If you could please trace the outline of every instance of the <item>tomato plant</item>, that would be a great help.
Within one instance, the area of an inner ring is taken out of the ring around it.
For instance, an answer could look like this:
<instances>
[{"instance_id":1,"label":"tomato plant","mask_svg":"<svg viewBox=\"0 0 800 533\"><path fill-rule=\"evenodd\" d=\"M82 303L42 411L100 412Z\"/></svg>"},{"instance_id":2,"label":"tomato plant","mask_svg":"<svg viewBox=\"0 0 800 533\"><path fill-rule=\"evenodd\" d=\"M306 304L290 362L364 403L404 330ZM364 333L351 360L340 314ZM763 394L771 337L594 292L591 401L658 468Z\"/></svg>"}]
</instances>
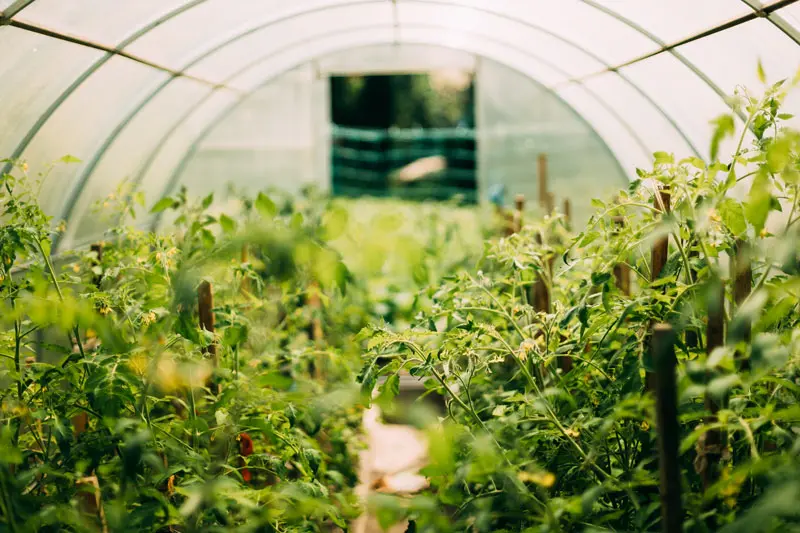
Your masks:
<instances>
[{"instance_id":1,"label":"tomato plant","mask_svg":"<svg viewBox=\"0 0 800 533\"><path fill-rule=\"evenodd\" d=\"M655 153L655 165L612 202L594 201L597 211L581 233L571 236L558 215L527 225L521 232L491 241L478 268L456 273L439 286L431 287L412 327L402 331L374 325L361 332L370 350L360 376L365 401L379 387L381 401L394 394L398 374L407 372L447 399L447 418L430 421L431 462L423 471L431 480L431 490L407 500L381 495L372 505L385 526L407 517L415 531L650 531L660 528L659 462L651 333L654 324L669 323L676 334L681 481L684 511L677 519L690 531L784 531L797 525L800 374L800 276L800 205L800 134L783 126L780 105L787 89L779 82L757 98L744 91L737 95L748 121L730 161L675 160L671 154ZM719 347L708 321L719 314L729 323ZM731 131L733 116L720 118L712 152Z\"/></svg>"}]
</instances>

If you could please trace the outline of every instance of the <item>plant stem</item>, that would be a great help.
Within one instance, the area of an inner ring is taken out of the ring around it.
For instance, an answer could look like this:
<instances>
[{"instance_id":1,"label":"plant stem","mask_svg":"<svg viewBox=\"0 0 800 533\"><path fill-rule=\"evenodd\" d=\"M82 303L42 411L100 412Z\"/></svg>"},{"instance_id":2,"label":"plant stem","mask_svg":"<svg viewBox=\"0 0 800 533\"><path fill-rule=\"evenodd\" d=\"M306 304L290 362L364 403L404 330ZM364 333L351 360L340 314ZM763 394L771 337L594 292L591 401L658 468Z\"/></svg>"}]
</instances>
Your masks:
<instances>
[{"instance_id":1,"label":"plant stem","mask_svg":"<svg viewBox=\"0 0 800 533\"><path fill-rule=\"evenodd\" d=\"M45 263L52 282L57 292L59 299L63 304L64 300L64 297L59 284L55 271L51 262L49 254L45 252L42 242L38 239L36 239L36 244ZM84 358L85 354L79 331L79 327L76 323L73 328L73 333L75 336L76 341L81 357Z\"/></svg>"}]
</instances>

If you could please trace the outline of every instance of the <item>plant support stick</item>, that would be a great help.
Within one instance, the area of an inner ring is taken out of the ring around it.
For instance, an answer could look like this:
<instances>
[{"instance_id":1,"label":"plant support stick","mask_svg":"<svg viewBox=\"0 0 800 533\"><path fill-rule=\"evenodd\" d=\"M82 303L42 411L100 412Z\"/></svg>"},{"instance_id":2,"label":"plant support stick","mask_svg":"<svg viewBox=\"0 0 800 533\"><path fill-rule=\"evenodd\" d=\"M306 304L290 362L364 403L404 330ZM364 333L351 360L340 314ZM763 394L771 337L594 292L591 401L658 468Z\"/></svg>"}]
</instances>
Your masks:
<instances>
[{"instance_id":1,"label":"plant support stick","mask_svg":"<svg viewBox=\"0 0 800 533\"><path fill-rule=\"evenodd\" d=\"M676 365L676 358L674 350L674 332L669 324L657 324L652 330L652 353L655 366L656 408L659 459L662 529L663 533L678 533L682 532L683 514L681 496L681 467L679 461L679 432L677 402Z\"/></svg>"}]
</instances>

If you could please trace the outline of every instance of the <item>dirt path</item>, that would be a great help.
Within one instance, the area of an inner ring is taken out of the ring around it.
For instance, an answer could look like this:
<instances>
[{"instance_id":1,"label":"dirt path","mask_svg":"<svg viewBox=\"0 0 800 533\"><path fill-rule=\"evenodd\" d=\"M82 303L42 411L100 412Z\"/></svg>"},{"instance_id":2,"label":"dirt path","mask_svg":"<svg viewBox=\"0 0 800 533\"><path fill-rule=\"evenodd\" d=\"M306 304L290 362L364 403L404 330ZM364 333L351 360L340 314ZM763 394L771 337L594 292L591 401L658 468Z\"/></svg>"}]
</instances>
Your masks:
<instances>
[{"instance_id":1,"label":"dirt path","mask_svg":"<svg viewBox=\"0 0 800 533\"><path fill-rule=\"evenodd\" d=\"M398 494L412 494L424 489L427 484L425 479L417 473L427 460L427 442L423 434L413 427L401 425L384 424L379 421L380 412L376 406L364 413L364 426L368 447L361 455L361 484L357 489L358 495L366 501L372 493L379 492ZM353 526L352 533L383 533L377 519L366 512ZM402 523L388 530L388 533L405 533L407 523Z\"/></svg>"}]
</instances>

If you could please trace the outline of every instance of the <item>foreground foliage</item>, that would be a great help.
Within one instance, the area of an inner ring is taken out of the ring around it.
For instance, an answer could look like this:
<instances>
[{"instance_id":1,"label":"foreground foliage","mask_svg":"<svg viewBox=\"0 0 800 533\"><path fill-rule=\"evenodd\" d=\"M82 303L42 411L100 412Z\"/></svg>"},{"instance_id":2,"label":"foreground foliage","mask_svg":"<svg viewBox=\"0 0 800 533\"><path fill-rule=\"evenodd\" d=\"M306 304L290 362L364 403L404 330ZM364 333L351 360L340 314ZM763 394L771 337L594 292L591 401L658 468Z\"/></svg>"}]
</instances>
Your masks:
<instances>
[{"instance_id":1,"label":"foreground foliage","mask_svg":"<svg viewBox=\"0 0 800 533\"><path fill-rule=\"evenodd\" d=\"M0 317L0 353L4 359L0 448L0 531L330 531L341 528L361 512L353 492L357 479L361 407L352 387L361 349L352 336L369 322L390 315L382 311L399 293L417 290L433 278L394 270L393 292L378 299L368 297L371 279L385 275L384 258L350 257L353 273L329 242L338 241L338 248L359 235L344 206L308 191L299 201L274 200L264 194L240 200L237 214L215 212L213 196L194 201L184 192L157 202L151 214L169 219L171 233L163 235L135 229L143 196L123 188L104 200L97 215L111 227L103 247L51 257L51 223L35 202L35 186L22 165L1 180L4 228L0 231ZM200 326L198 288L208 283L213 294L214 332ZM422 240L443 238L452 224L446 215ZM420 257L415 265L436 270L436 262ZM383 216L390 217L398 205L381 205ZM372 270L360 268L357 260L372 262Z\"/></svg>"},{"instance_id":2,"label":"foreground foliage","mask_svg":"<svg viewBox=\"0 0 800 533\"><path fill-rule=\"evenodd\" d=\"M650 345L652 324L667 322L677 331L684 527L688 531L786 531L800 527L800 403L800 134L782 127L779 109L784 89L779 83L759 99L740 94L753 134L752 148L746 145L746 129L730 162L707 164L695 158L676 162L670 154L657 153L655 166L612 203L594 202L598 210L582 233L571 237L558 216L528 226L518 234L489 243L480 269L462 272L428 291L413 328L401 332L375 325L362 332L371 352L360 377L367 401L377 386L382 406L396 393L399 373L407 372L447 399L448 413L444 422L428 421L432 462L423 470L433 485L426 494L406 499L380 496L371 503L384 526L408 517L413 531L653 531L661 528L656 420L647 374L654 371ZM709 352L706 328L709 312L729 317L725 344ZM661 272L652 272L651 247L668 237L668 256ZM712 153L733 130L733 116L720 120ZM615 279L615 269L633 275L630 295ZM754 273L744 290L733 287L748 264ZM553 305L536 305L535 294L545 285ZM704 442L713 429L721 431L723 447ZM665 212L660 190L668 192L672 211ZM717 294L724 285L724 308ZM720 407L713 417L710 404Z\"/></svg>"}]
</instances>

